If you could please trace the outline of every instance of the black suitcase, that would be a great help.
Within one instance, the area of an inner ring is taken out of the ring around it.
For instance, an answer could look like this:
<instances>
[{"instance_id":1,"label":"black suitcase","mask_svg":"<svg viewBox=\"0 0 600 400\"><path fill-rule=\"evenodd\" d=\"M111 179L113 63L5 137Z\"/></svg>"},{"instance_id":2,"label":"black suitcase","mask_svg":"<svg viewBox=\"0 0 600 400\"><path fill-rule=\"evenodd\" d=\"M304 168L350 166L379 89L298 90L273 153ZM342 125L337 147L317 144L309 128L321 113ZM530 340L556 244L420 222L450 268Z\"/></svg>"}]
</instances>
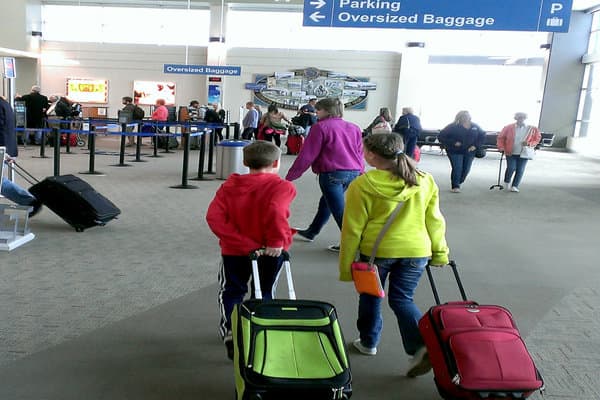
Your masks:
<instances>
[{"instance_id":1,"label":"black suitcase","mask_svg":"<svg viewBox=\"0 0 600 400\"><path fill-rule=\"evenodd\" d=\"M115 218L121 213L120 209L109 200L95 190L91 185L74 175L52 176L39 181L20 166L15 163L15 171L30 183L35 183L28 189L36 198L76 229L78 233L87 228L99 225L103 225Z\"/></svg>"},{"instance_id":2,"label":"black suitcase","mask_svg":"<svg viewBox=\"0 0 600 400\"><path fill-rule=\"evenodd\" d=\"M77 232L81 232L87 228L99 225L104 225L111 220L117 217L121 212L113 203L95 190L88 183L73 175L62 175L64 176L49 177L32 186L29 190L36 198L76 229Z\"/></svg>"}]
</instances>

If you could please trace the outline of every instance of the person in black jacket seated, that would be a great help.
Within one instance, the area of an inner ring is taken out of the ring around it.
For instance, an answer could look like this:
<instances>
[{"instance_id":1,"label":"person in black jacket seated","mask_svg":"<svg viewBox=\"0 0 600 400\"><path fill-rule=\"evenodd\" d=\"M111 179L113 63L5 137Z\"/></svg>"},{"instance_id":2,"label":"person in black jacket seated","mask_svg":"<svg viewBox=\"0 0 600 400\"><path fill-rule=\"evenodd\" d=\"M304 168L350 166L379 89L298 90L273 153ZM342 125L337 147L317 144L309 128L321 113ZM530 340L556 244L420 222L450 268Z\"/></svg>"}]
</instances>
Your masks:
<instances>
[{"instance_id":1,"label":"person in black jacket seated","mask_svg":"<svg viewBox=\"0 0 600 400\"><path fill-rule=\"evenodd\" d=\"M402 110L402 114L395 125L393 131L402 135L405 149L404 150L407 155L414 159L415 155L414 153L418 137L422 129L420 120L418 116L414 115L412 107L404 107Z\"/></svg>"},{"instance_id":2,"label":"person in black jacket seated","mask_svg":"<svg viewBox=\"0 0 600 400\"><path fill-rule=\"evenodd\" d=\"M485 139L485 132L476 124L471 121L471 117L468 111L459 111L455 118L455 121L444 128L439 134L438 139L445 149L451 164L451 192L456 193L460 193L460 187L468 175L472 164L476 149L482 144Z\"/></svg>"},{"instance_id":3,"label":"person in black jacket seated","mask_svg":"<svg viewBox=\"0 0 600 400\"><path fill-rule=\"evenodd\" d=\"M4 160L0 160L6 164L9 165L18 154L15 129L15 117L11 105L0 95L0 146L6 148L6 153L4 156ZM33 210L30 213L30 217L38 213L43 205L29 192L4 176L1 176L2 181L1 188L1 195L19 205L26 206L32 206Z\"/></svg>"}]
</instances>

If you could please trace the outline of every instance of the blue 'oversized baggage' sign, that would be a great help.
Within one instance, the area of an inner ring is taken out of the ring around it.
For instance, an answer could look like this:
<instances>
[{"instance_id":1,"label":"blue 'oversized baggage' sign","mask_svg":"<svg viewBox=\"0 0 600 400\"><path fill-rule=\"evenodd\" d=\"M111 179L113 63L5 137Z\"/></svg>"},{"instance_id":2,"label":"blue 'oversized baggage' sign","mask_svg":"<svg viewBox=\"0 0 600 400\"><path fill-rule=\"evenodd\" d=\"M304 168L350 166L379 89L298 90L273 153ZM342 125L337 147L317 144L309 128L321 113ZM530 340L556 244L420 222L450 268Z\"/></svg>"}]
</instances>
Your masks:
<instances>
[{"instance_id":1,"label":"blue 'oversized baggage' sign","mask_svg":"<svg viewBox=\"0 0 600 400\"><path fill-rule=\"evenodd\" d=\"M220 66L198 65L165 64L164 63L163 70L164 73L181 74L211 75L232 76L237 76L241 75L241 66Z\"/></svg>"},{"instance_id":2,"label":"blue 'oversized baggage' sign","mask_svg":"<svg viewBox=\"0 0 600 400\"><path fill-rule=\"evenodd\" d=\"M377 28L429 29L520 31L561 32L568 32L572 4L572 0L396 0L304 0L303 26Z\"/></svg>"}]
</instances>

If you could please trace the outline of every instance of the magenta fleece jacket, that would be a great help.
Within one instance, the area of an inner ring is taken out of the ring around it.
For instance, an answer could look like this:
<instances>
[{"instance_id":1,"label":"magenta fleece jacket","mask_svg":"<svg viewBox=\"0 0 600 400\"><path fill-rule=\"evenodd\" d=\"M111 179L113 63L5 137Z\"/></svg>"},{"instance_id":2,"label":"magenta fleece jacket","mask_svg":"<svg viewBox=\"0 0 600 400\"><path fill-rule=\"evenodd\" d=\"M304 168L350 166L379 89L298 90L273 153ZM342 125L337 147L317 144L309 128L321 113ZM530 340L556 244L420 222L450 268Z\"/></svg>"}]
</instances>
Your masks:
<instances>
[{"instance_id":1,"label":"magenta fleece jacket","mask_svg":"<svg viewBox=\"0 0 600 400\"><path fill-rule=\"evenodd\" d=\"M364 171L362 137L362 132L359 127L338 117L330 117L320 121L312 127L302 149L287 174L286 179L292 181L298 178L310 167L315 174L344 170Z\"/></svg>"}]
</instances>

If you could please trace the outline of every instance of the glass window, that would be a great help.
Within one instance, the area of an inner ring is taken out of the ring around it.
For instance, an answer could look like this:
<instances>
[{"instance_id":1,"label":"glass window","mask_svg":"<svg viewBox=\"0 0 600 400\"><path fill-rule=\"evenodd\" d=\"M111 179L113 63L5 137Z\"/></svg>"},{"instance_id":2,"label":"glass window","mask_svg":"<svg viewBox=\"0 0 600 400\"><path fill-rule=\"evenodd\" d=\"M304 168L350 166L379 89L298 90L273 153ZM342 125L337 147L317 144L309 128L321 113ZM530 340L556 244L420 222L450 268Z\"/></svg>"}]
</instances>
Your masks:
<instances>
[{"instance_id":1,"label":"glass window","mask_svg":"<svg viewBox=\"0 0 600 400\"><path fill-rule=\"evenodd\" d=\"M539 119L543 65L527 66L507 65L429 64L427 68L427 83L423 90L422 95L425 100L421 113L421 120L424 128L431 129L442 128L454 120L456 113L461 110L468 110L474 120L483 130L498 131L511 122L515 112L522 111L528 113L528 122L537 125Z\"/></svg>"},{"instance_id":2,"label":"glass window","mask_svg":"<svg viewBox=\"0 0 600 400\"><path fill-rule=\"evenodd\" d=\"M129 43L144 44L205 46L208 44L210 15L209 10L189 9L172 9L112 7L70 6L47 5L42 7L43 29L44 40L108 43Z\"/></svg>"}]
</instances>

